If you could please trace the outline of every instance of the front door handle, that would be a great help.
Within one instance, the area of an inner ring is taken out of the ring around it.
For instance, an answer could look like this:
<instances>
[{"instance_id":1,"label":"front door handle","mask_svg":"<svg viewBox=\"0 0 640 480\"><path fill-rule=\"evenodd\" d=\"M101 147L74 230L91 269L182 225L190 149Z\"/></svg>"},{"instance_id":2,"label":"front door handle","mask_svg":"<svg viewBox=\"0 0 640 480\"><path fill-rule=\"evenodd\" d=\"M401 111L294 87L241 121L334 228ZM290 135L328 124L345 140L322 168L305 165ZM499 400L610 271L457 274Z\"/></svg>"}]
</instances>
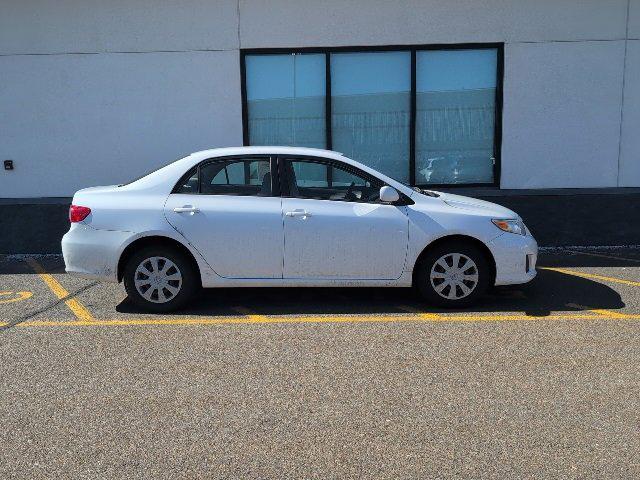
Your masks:
<instances>
[{"instance_id":1,"label":"front door handle","mask_svg":"<svg viewBox=\"0 0 640 480\"><path fill-rule=\"evenodd\" d=\"M308 212L305 210L297 209L293 211L284 212L287 217L301 217L304 219L312 216L312 212Z\"/></svg>"},{"instance_id":2,"label":"front door handle","mask_svg":"<svg viewBox=\"0 0 640 480\"><path fill-rule=\"evenodd\" d=\"M200 210L196 207L194 207L190 205L184 205L186 206L178 207L174 208L173 211L177 213L189 213L194 214L199 212Z\"/></svg>"}]
</instances>

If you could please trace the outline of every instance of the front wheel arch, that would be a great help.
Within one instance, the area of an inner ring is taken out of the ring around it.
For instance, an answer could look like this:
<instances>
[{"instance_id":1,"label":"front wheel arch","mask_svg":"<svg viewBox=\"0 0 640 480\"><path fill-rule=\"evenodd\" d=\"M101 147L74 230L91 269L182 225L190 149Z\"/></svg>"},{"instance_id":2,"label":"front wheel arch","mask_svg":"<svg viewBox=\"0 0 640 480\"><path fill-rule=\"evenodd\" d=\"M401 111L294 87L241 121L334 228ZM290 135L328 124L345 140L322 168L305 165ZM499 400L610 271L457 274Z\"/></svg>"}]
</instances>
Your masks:
<instances>
[{"instance_id":1,"label":"front wheel arch","mask_svg":"<svg viewBox=\"0 0 640 480\"><path fill-rule=\"evenodd\" d=\"M476 238L465 235L448 235L437 239L426 246L418 256L414 265L412 276L412 283L415 287L417 280L418 267L429 252L442 245L452 242L460 242L475 246L477 248L482 252L486 259L488 264L491 269L490 274L490 285L494 285L496 276L496 264L494 256L486 244Z\"/></svg>"}]
</instances>

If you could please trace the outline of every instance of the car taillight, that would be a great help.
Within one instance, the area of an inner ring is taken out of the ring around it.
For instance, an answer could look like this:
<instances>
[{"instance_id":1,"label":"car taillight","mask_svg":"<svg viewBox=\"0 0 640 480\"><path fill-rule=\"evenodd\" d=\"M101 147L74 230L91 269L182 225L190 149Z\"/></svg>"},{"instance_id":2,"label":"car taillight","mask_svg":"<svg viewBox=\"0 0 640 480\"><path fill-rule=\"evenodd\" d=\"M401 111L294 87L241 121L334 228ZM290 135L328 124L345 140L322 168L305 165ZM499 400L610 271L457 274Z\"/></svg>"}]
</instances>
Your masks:
<instances>
[{"instance_id":1,"label":"car taillight","mask_svg":"<svg viewBox=\"0 0 640 480\"><path fill-rule=\"evenodd\" d=\"M75 205L71 205L69 211L69 218L71 223L79 222L83 220L91 213L91 209L87 207Z\"/></svg>"}]
</instances>

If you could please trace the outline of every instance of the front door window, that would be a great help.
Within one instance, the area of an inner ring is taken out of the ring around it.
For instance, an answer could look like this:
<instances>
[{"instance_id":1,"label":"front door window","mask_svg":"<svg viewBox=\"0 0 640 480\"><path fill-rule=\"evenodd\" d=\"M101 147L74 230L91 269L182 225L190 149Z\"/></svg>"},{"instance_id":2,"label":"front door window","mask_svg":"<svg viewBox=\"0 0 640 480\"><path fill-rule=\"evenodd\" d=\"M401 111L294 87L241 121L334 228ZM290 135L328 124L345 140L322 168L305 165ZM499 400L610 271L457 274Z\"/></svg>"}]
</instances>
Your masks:
<instances>
[{"instance_id":1,"label":"front door window","mask_svg":"<svg viewBox=\"0 0 640 480\"><path fill-rule=\"evenodd\" d=\"M367 178L345 168L341 168L333 164L308 160L290 160L288 164L289 180L289 190L290 196L300 198L354 202L375 203L379 201L379 192L384 183L376 179Z\"/></svg>"}]
</instances>

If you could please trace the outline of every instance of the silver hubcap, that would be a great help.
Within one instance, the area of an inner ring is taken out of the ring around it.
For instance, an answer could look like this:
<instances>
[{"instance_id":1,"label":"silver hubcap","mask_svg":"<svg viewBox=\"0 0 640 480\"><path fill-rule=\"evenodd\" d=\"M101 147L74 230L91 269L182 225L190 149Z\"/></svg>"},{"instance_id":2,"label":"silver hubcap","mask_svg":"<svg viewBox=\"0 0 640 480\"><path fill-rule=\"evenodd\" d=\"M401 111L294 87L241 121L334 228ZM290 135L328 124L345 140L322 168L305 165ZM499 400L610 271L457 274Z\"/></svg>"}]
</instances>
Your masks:
<instances>
[{"instance_id":1,"label":"silver hubcap","mask_svg":"<svg viewBox=\"0 0 640 480\"><path fill-rule=\"evenodd\" d=\"M173 299L180 291L182 284L182 276L180 271L176 265L170 260L164 257L150 257L139 264L135 272L134 279L136 289L141 296L148 301L155 303L165 303Z\"/></svg>"},{"instance_id":2,"label":"silver hubcap","mask_svg":"<svg viewBox=\"0 0 640 480\"><path fill-rule=\"evenodd\" d=\"M478 270L474 261L470 258L463 254L457 253L452 253L441 256L434 264L430 273L430 282L436 292L442 297L451 300L458 300L466 297L474 291L478 282Z\"/></svg>"}]
</instances>

